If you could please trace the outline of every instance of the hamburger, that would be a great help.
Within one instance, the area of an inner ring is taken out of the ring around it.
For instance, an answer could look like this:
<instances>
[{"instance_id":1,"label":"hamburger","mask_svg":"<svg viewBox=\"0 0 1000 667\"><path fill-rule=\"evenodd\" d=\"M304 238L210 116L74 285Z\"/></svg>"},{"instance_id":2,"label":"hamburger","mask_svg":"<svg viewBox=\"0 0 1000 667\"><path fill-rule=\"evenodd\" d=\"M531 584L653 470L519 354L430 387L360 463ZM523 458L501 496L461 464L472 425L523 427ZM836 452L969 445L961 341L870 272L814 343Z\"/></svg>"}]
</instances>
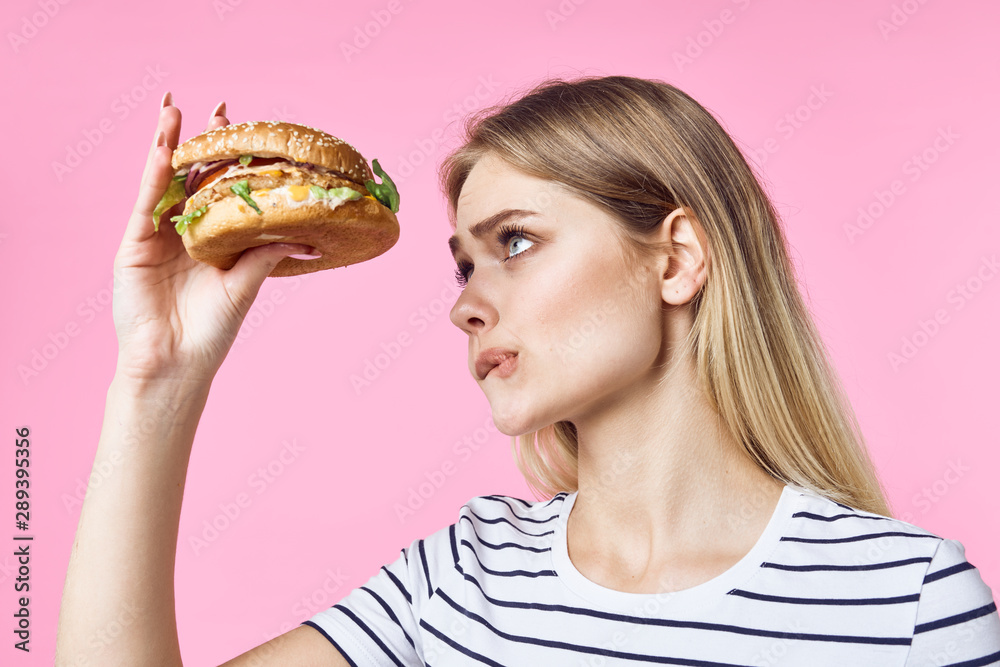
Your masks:
<instances>
[{"instance_id":1,"label":"hamburger","mask_svg":"<svg viewBox=\"0 0 1000 667\"><path fill-rule=\"evenodd\" d=\"M300 243L315 247L322 256L307 260L284 257L274 268L269 276L292 276L367 261L385 252L397 242L400 229L395 215L399 207L399 195L391 179L374 159L372 165L382 182L377 184L366 160L353 146L320 130L303 125L274 121L257 121L224 126L193 137L176 148L172 154L173 180L153 214L155 231L169 219L191 258L226 270L232 267L245 249L274 242Z\"/></svg>"}]
</instances>

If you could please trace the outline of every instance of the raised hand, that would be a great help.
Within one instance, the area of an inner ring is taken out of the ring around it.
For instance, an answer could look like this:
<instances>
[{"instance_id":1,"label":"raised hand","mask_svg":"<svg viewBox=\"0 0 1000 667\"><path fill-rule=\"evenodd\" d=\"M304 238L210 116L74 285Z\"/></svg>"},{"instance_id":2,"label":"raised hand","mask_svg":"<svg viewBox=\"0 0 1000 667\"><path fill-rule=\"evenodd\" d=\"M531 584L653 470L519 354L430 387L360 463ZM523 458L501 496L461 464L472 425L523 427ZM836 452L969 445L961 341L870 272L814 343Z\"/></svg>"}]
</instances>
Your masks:
<instances>
[{"instance_id":1,"label":"raised hand","mask_svg":"<svg viewBox=\"0 0 1000 667\"><path fill-rule=\"evenodd\" d=\"M178 143L182 115L168 92L164 97L154 138L142 177L138 196L114 262L115 280L113 315L119 343L118 373L125 377L143 380L176 378L211 380L234 342L240 327L264 280L276 264L287 255L309 253L313 248L301 244L275 243L248 249L230 270L222 270L190 258L172 224L163 224L154 232L153 211L172 179L171 155ZM223 102L210 116L208 130L228 124Z\"/></svg>"}]
</instances>

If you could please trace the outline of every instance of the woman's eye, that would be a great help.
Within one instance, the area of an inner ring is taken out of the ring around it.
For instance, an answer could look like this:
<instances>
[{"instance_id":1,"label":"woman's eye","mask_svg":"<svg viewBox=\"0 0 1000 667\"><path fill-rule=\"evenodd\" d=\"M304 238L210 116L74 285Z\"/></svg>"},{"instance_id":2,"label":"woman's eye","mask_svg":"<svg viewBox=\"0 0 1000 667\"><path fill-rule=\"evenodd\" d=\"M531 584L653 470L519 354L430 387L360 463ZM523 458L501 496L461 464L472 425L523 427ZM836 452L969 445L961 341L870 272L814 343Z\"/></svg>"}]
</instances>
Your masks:
<instances>
[{"instance_id":1,"label":"woman's eye","mask_svg":"<svg viewBox=\"0 0 1000 667\"><path fill-rule=\"evenodd\" d=\"M508 245L511 250L511 256L517 255L520 252L529 248L533 245L533 242L521 236L513 236L508 244ZM523 246L525 241L530 245Z\"/></svg>"},{"instance_id":2,"label":"woman's eye","mask_svg":"<svg viewBox=\"0 0 1000 667\"><path fill-rule=\"evenodd\" d=\"M498 246L503 248L505 256L508 249L510 254L504 257L500 261L505 262L518 256L534 246L535 242L527 238L524 231L519 227L502 228L498 236ZM473 264L463 261L458 263L455 275L457 284L463 288L467 285L473 271Z\"/></svg>"}]
</instances>

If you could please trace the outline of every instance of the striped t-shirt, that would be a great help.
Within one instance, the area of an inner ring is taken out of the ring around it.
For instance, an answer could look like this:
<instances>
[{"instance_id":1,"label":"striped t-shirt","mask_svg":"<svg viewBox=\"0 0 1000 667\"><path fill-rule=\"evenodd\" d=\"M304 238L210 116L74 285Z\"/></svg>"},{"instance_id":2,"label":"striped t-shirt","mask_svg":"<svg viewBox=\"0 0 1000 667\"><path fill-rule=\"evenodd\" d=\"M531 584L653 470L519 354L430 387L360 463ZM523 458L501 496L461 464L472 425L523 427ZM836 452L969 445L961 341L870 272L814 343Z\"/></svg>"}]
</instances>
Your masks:
<instances>
[{"instance_id":1,"label":"striped t-shirt","mask_svg":"<svg viewBox=\"0 0 1000 667\"><path fill-rule=\"evenodd\" d=\"M769 523L752 549L725 573L694 587L669 593L629 593L606 588L582 576L568 556L565 525L577 493L560 493L547 501L531 502L499 495L475 497L460 509L458 521L402 549L399 557L333 606L304 621L327 637L351 665L428 665L432 667L467 665L570 667L652 664L701 666L904 667L949 665L967 667L1000 664L1000 620L991 590L965 557L961 542L941 538L909 523L846 507L797 486L786 485Z\"/></svg>"}]
</instances>

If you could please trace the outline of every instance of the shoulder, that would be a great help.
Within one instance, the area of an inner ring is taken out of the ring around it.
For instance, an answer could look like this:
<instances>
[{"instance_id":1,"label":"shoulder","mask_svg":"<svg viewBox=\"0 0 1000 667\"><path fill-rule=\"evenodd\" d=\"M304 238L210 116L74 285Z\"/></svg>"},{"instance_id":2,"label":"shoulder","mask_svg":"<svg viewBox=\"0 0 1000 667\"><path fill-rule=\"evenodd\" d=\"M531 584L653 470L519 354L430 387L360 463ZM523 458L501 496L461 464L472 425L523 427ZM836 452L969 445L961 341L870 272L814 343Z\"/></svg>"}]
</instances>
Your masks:
<instances>
[{"instance_id":1,"label":"shoulder","mask_svg":"<svg viewBox=\"0 0 1000 667\"><path fill-rule=\"evenodd\" d=\"M506 495L488 495L472 497L460 510L459 520L465 520L474 525L491 525L504 524L516 527L527 527L554 522L558 519L564 501L569 494L561 492L549 499L537 501L529 501Z\"/></svg>"},{"instance_id":2,"label":"shoulder","mask_svg":"<svg viewBox=\"0 0 1000 667\"><path fill-rule=\"evenodd\" d=\"M455 573L461 576L472 571L490 570L490 564L528 558L533 554L548 554L565 499L569 494L561 492L549 499L530 501L507 495L486 495L472 497L460 507L454 522L424 538L414 541L406 551L405 557L416 557L421 567L426 567L428 579L433 580ZM539 562L537 567L548 567Z\"/></svg>"},{"instance_id":3,"label":"shoulder","mask_svg":"<svg viewBox=\"0 0 1000 667\"><path fill-rule=\"evenodd\" d=\"M792 486L792 492L796 495L793 511L783 539L804 543L823 544L846 544L857 543L859 547L874 553L880 551L910 551L931 556L944 538L924 528L893 517L888 517L858 509L839 503L808 490Z\"/></svg>"},{"instance_id":4,"label":"shoulder","mask_svg":"<svg viewBox=\"0 0 1000 667\"><path fill-rule=\"evenodd\" d=\"M928 530L901 520L853 508L833 501L808 490L793 486L790 490L793 496L776 541L763 566L776 575L780 572L800 583L813 578L817 587L823 588L833 579L859 599L870 591L878 597L915 600L929 566L943 539Z\"/></svg>"},{"instance_id":5,"label":"shoulder","mask_svg":"<svg viewBox=\"0 0 1000 667\"><path fill-rule=\"evenodd\" d=\"M539 546L550 542L568 493L560 493L549 499L533 502L507 495L485 495L471 498L461 507L454 529L454 538L460 544L463 539L473 547L482 546L487 548Z\"/></svg>"},{"instance_id":6,"label":"shoulder","mask_svg":"<svg viewBox=\"0 0 1000 667\"><path fill-rule=\"evenodd\" d=\"M882 581L890 579L904 585L904 589L920 594L921 603L943 591L956 595L961 589L968 593L967 604L977 601L987 606L992 600L990 590L982 581L975 567L966 559L964 545L957 540L945 538L924 528L902 520L852 508L795 486L797 496L788 522L782 532L780 552L798 562L827 563L829 570L833 567L878 575Z\"/></svg>"}]
</instances>

